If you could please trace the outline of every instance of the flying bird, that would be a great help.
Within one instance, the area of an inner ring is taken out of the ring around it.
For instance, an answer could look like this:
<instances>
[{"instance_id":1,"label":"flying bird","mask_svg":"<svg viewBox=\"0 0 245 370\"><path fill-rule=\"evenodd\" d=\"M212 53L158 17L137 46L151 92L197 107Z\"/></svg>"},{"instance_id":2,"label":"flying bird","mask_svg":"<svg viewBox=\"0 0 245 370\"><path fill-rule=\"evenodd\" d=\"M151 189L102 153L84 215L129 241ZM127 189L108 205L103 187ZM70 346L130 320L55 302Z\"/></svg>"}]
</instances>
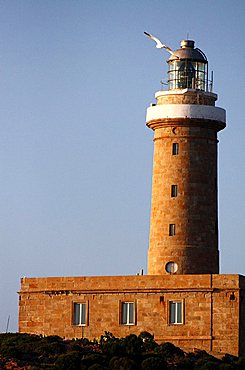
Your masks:
<instances>
[{"instance_id":1,"label":"flying bird","mask_svg":"<svg viewBox=\"0 0 245 370\"><path fill-rule=\"evenodd\" d=\"M152 35L146 32L143 33L145 34L150 38L156 42L156 48L160 49L164 48L172 55L174 55L174 52L168 47L162 43L159 39Z\"/></svg>"}]
</instances>

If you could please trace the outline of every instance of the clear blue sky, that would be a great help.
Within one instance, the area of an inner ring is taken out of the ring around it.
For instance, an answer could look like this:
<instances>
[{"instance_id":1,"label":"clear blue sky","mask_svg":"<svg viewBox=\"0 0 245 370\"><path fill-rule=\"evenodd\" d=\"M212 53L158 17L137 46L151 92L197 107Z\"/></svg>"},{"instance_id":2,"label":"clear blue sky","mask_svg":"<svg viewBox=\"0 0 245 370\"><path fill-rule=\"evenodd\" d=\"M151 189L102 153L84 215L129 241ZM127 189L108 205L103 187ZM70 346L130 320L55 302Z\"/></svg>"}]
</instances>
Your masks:
<instances>
[{"instance_id":1,"label":"clear blue sky","mask_svg":"<svg viewBox=\"0 0 245 370\"><path fill-rule=\"evenodd\" d=\"M159 81L166 78L168 52L154 49L154 45L142 32L147 31L157 36L173 49L178 48L180 40L188 35L208 57L210 69L214 71L214 91L220 95L217 105L227 109L227 127L219 136L219 216L221 272L245 274L244 217L244 185L245 181L244 158L244 103L245 90L244 55L245 1L215 1L143 0L10 0L0 2L0 170L0 332L6 330L7 319L10 314L10 331L17 331L18 294L20 277L60 276L65 275L112 275L135 274L141 267L146 271L151 193L152 151L152 132L145 127L145 112L150 103L154 101L154 94L160 87Z\"/></svg>"}]
</instances>

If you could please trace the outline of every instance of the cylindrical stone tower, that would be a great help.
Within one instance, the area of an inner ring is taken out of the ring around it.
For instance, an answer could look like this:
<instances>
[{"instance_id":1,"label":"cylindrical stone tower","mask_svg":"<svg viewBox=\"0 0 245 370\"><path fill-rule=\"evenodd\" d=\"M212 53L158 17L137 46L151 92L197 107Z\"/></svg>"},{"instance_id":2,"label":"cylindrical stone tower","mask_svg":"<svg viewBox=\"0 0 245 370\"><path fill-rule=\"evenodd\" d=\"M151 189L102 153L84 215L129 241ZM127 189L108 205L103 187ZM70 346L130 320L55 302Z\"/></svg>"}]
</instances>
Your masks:
<instances>
[{"instance_id":1,"label":"cylindrical stone tower","mask_svg":"<svg viewBox=\"0 0 245 370\"><path fill-rule=\"evenodd\" d=\"M147 110L146 125L154 131L154 152L150 238L148 257L148 274L156 275L169 274L219 274L218 227L217 200L217 132L225 128L225 110L214 106L218 96L212 92L212 85L208 80L208 62L204 53L199 49L194 47L194 41L184 39L181 43L181 48L175 51L167 62L169 66L168 79L168 90L155 93L157 103L150 106Z\"/></svg>"}]
</instances>

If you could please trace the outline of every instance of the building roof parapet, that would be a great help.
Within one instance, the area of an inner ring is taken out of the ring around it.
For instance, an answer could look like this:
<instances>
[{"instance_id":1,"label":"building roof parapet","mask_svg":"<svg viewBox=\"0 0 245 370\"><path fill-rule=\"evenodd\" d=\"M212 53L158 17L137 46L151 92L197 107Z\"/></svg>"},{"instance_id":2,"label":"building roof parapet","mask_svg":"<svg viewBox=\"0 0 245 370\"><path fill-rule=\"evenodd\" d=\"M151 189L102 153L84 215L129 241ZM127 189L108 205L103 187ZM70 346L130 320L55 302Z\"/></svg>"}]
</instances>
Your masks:
<instances>
[{"instance_id":1,"label":"building roof parapet","mask_svg":"<svg viewBox=\"0 0 245 370\"><path fill-rule=\"evenodd\" d=\"M79 289L73 289L65 290L67 289L49 290L44 289L40 290L19 291L18 294L43 294L51 296L54 295L72 295L95 294L126 294L124 293L133 294L158 294L175 293L179 292L184 293L190 293L203 292L205 293L210 292L214 292L215 288L206 287L184 288L183 287L177 288L166 288L150 287L146 288L142 287L135 287L131 288L106 289L93 289L89 288ZM234 289L227 289L229 290L235 290Z\"/></svg>"},{"instance_id":2,"label":"building roof parapet","mask_svg":"<svg viewBox=\"0 0 245 370\"><path fill-rule=\"evenodd\" d=\"M161 292L165 290L168 291L176 289L181 290L204 289L204 290L212 288L232 288L239 287L239 279L240 275L225 275L221 274L215 275L204 274L202 275L166 275L157 276L159 275L119 276L92 276L44 278L24 278L22 281L20 294L25 293L65 291L98 291L98 292L130 290L134 291L153 290Z\"/></svg>"}]
</instances>

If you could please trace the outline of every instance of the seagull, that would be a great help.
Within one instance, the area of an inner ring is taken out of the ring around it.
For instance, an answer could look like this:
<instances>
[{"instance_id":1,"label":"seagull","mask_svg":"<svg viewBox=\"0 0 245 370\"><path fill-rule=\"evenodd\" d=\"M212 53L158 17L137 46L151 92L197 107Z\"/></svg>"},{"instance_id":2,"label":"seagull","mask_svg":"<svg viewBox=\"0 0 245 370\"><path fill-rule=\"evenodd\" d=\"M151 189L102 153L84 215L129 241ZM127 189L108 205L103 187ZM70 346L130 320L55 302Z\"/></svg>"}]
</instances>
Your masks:
<instances>
[{"instance_id":1,"label":"seagull","mask_svg":"<svg viewBox=\"0 0 245 370\"><path fill-rule=\"evenodd\" d=\"M143 33L145 34L150 38L156 42L156 48L160 49L164 48L172 55L174 55L174 52L168 47L162 43L159 39L152 35L146 32Z\"/></svg>"}]
</instances>

